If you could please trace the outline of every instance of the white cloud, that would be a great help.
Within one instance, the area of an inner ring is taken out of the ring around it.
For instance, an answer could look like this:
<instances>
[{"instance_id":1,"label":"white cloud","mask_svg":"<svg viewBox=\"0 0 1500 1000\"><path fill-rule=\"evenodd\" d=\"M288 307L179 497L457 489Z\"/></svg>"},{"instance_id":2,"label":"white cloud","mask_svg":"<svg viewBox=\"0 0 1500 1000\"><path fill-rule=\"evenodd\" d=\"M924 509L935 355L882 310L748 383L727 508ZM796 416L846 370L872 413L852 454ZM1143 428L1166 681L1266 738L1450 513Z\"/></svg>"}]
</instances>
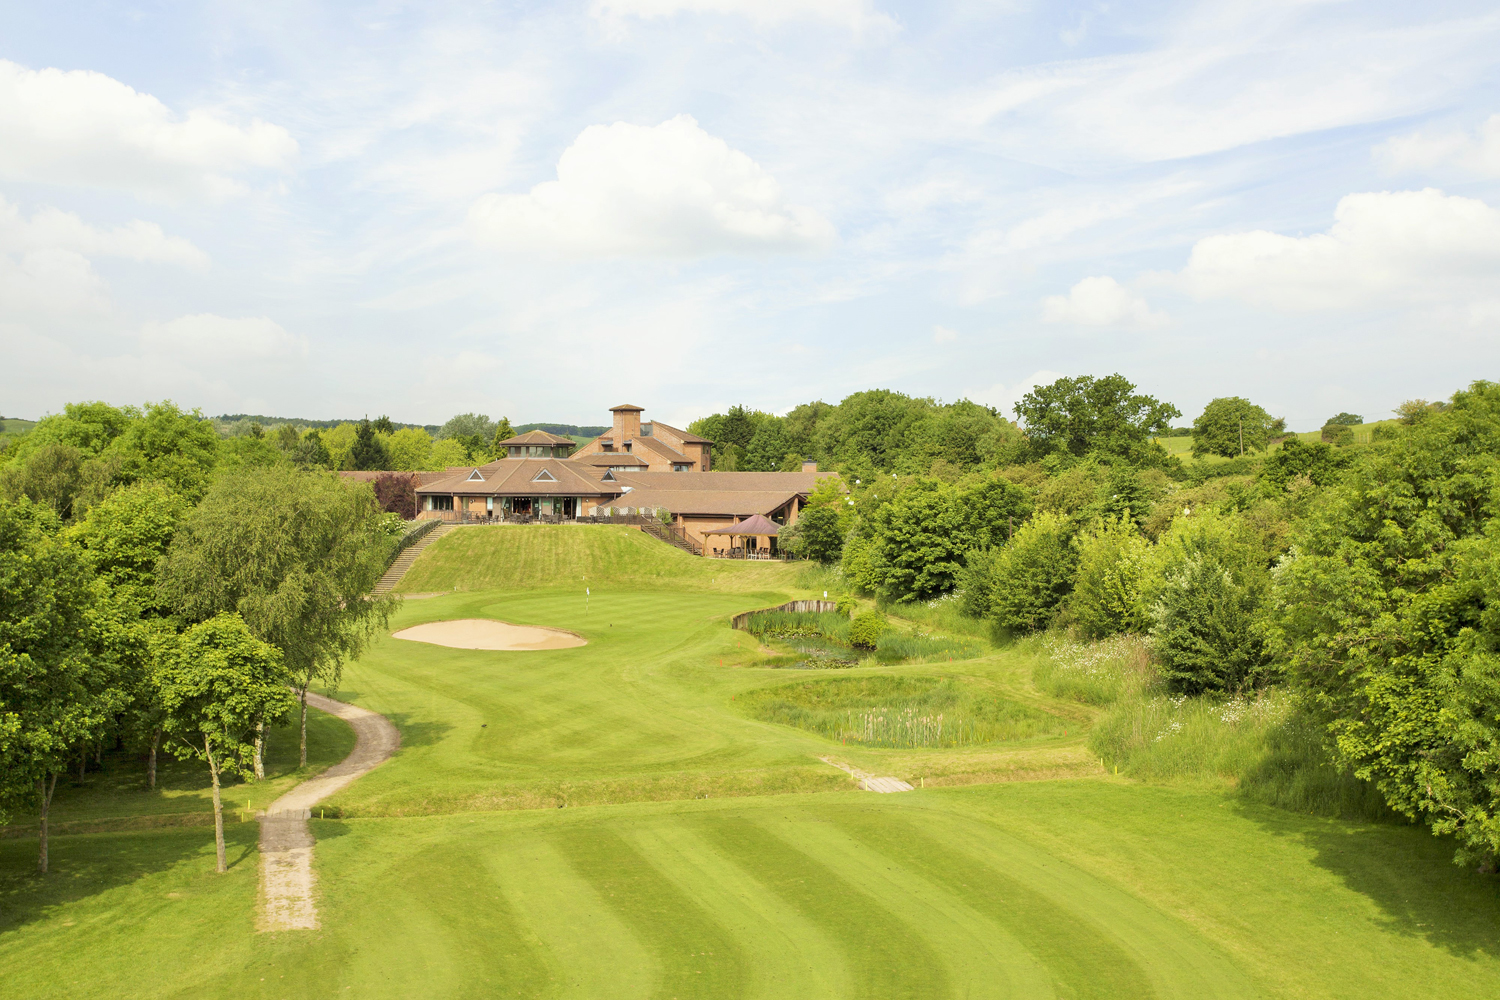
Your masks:
<instances>
[{"instance_id":1,"label":"white cloud","mask_svg":"<svg viewBox=\"0 0 1500 1000\"><path fill-rule=\"evenodd\" d=\"M1451 166L1473 176L1500 178L1500 114L1492 116L1472 132L1456 131L1437 133L1420 132L1410 135L1390 138L1376 150L1377 155L1392 172L1428 171Z\"/></svg>"},{"instance_id":2,"label":"white cloud","mask_svg":"<svg viewBox=\"0 0 1500 1000\"><path fill-rule=\"evenodd\" d=\"M939 325L933 327L933 339L935 344L940 344L956 342L959 337L957 331Z\"/></svg>"},{"instance_id":3,"label":"white cloud","mask_svg":"<svg viewBox=\"0 0 1500 1000\"><path fill-rule=\"evenodd\" d=\"M1200 299L1231 298L1287 310L1358 308L1395 304L1427 303L1464 308L1479 308L1500 298L1500 212L1479 200L1452 196L1431 188L1418 191L1355 193L1340 199L1329 231L1298 238L1262 230L1211 236L1196 243L1184 270L1166 280Z\"/></svg>"},{"instance_id":4,"label":"white cloud","mask_svg":"<svg viewBox=\"0 0 1500 1000\"><path fill-rule=\"evenodd\" d=\"M23 218L19 208L0 197L0 253L28 252L38 250L64 250L87 256L115 256L144 262L171 263L195 269L207 268L209 261L207 254L185 239L167 236L158 225L138 220L107 230L89 226L76 215L50 207L38 208L29 218Z\"/></svg>"},{"instance_id":5,"label":"white cloud","mask_svg":"<svg viewBox=\"0 0 1500 1000\"><path fill-rule=\"evenodd\" d=\"M305 358L310 351L306 338L290 333L268 317L233 319L206 313L183 316L166 323L148 323L141 330L142 345L150 352L175 356L191 362L273 362Z\"/></svg>"},{"instance_id":6,"label":"white cloud","mask_svg":"<svg viewBox=\"0 0 1500 1000\"><path fill-rule=\"evenodd\" d=\"M113 78L93 71L34 70L0 59L0 176L10 180L116 189L156 197L176 198L188 194L220 197L245 191L246 184L236 176L248 171L285 169L297 154L297 144L284 128L258 120L238 127L203 109L177 115L153 95L141 93Z\"/></svg>"},{"instance_id":7,"label":"white cloud","mask_svg":"<svg viewBox=\"0 0 1500 1000\"><path fill-rule=\"evenodd\" d=\"M29 250L16 256L0 252L0 311L8 321L61 322L104 315L109 309L108 287L96 274L87 258L71 250L48 248Z\"/></svg>"},{"instance_id":8,"label":"white cloud","mask_svg":"<svg viewBox=\"0 0 1500 1000\"><path fill-rule=\"evenodd\" d=\"M739 15L763 26L798 20L820 21L846 27L858 33L873 31L890 32L899 27L892 18L875 10L870 0L596 0L590 9L595 17L608 20L631 16L643 19L664 18L683 13L700 14Z\"/></svg>"},{"instance_id":9,"label":"white cloud","mask_svg":"<svg viewBox=\"0 0 1500 1000\"><path fill-rule=\"evenodd\" d=\"M1015 383L1010 384L998 383L988 387L964 392L962 396L975 402L994 407L1008 419L1015 419L1013 408L1025 395L1037 387L1050 384L1063 377L1063 373L1046 369L1042 369Z\"/></svg>"},{"instance_id":10,"label":"white cloud","mask_svg":"<svg viewBox=\"0 0 1500 1000\"><path fill-rule=\"evenodd\" d=\"M1043 320L1050 323L1068 323L1095 327L1120 326L1147 328L1164 325L1169 320L1164 314L1153 312L1143 297L1122 286L1110 276L1085 277L1072 287L1068 295L1048 296L1043 302Z\"/></svg>"},{"instance_id":11,"label":"white cloud","mask_svg":"<svg viewBox=\"0 0 1500 1000\"><path fill-rule=\"evenodd\" d=\"M785 204L778 182L748 156L705 132L691 116L680 115L653 128L624 123L586 128L558 160L557 180L536 185L528 194L486 194L475 203L469 214L470 233L481 242L507 250L547 249L583 255L697 256L710 254L804 251L825 247L834 237L833 225L811 208Z\"/></svg>"}]
</instances>

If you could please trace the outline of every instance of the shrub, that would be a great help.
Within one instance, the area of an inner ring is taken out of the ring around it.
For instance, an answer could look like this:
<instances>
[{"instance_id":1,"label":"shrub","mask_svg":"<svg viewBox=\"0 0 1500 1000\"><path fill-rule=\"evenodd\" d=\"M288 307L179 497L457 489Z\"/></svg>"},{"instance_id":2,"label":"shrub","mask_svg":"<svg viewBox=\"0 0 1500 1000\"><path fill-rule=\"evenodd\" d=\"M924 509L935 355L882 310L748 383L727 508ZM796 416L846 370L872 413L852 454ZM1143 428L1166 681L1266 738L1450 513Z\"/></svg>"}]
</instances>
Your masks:
<instances>
[{"instance_id":1,"label":"shrub","mask_svg":"<svg viewBox=\"0 0 1500 1000\"><path fill-rule=\"evenodd\" d=\"M874 609L861 612L853 617L848 629L848 642L856 648L871 649L876 648L879 638L889 628L884 614Z\"/></svg>"},{"instance_id":2,"label":"shrub","mask_svg":"<svg viewBox=\"0 0 1500 1000\"><path fill-rule=\"evenodd\" d=\"M1036 515L1018 530L1008 545L1001 550L990 569L990 616L1001 628L1028 633L1044 627L1070 592L1077 562L1077 553L1071 542L1072 522L1064 516L1044 511Z\"/></svg>"},{"instance_id":3,"label":"shrub","mask_svg":"<svg viewBox=\"0 0 1500 1000\"><path fill-rule=\"evenodd\" d=\"M1187 693L1244 691L1268 678L1269 664L1255 620L1270 580L1260 554L1239 517L1206 512L1176 520L1157 546L1153 580L1147 586L1153 622L1152 638L1161 674L1173 690Z\"/></svg>"},{"instance_id":4,"label":"shrub","mask_svg":"<svg viewBox=\"0 0 1500 1000\"><path fill-rule=\"evenodd\" d=\"M1087 638L1097 639L1123 632L1144 631L1149 623L1142 599L1141 586L1150 547L1127 518L1123 516L1117 519L1097 522L1078 539L1079 562L1070 604L1073 620Z\"/></svg>"},{"instance_id":5,"label":"shrub","mask_svg":"<svg viewBox=\"0 0 1500 1000\"><path fill-rule=\"evenodd\" d=\"M839 595L836 601L836 613L847 618L852 616L857 608L857 602L851 595Z\"/></svg>"}]
</instances>

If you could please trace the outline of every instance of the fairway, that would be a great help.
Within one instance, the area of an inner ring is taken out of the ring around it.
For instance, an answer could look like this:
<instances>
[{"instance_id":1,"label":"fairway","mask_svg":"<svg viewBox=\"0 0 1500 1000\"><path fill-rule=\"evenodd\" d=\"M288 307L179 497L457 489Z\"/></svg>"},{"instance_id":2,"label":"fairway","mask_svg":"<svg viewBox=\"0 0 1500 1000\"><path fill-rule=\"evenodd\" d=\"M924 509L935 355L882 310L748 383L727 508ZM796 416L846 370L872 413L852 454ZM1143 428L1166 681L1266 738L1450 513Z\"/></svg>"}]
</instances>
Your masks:
<instances>
[{"instance_id":1,"label":"fairway","mask_svg":"<svg viewBox=\"0 0 1500 1000\"><path fill-rule=\"evenodd\" d=\"M455 530L424 552L401 589L442 595L404 602L389 630L481 618L576 633L588 644L561 649L473 650L383 637L347 674L336 696L387 716L402 732L397 755L314 810L320 930L256 935L255 824L229 824L230 874L214 876L212 830L190 827L57 836L51 877L33 876L34 842L0 840L0 962L8 996L163 997L1075 998L1488 996L1500 992L1500 907L1492 880L1452 866L1450 846L1413 827L1344 823L1244 805L1220 788L1155 787L1108 777L1083 746L1094 709L1045 696L1031 685L1031 652L990 647L977 659L815 671L781 669L753 636L728 628L730 615L810 595L794 567L699 560L623 527L524 527ZM842 739L839 718L901 700L975 722L924 747L886 734L863 742ZM129 812L126 788L94 799L82 789L65 801L69 821ZM919 786L903 794L865 794L823 756ZM319 716L320 763L348 751Z\"/></svg>"}]
</instances>

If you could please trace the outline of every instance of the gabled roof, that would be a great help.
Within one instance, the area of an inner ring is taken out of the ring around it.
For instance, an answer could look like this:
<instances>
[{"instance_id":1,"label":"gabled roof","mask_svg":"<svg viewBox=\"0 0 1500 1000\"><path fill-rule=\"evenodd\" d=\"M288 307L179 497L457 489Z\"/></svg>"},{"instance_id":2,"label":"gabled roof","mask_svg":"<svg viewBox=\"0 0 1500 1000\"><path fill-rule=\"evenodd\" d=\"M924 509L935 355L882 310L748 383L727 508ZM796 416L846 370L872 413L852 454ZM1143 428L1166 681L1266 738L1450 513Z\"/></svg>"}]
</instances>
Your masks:
<instances>
[{"instance_id":1,"label":"gabled roof","mask_svg":"<svg viewBox=\"0 0 1500 1000\"><path fill-rule=\"evenodd\" d=\"M534 430L514 436L498 443L501 446L559 446L564 445L575 446L576 442L572 439L564 436L552 434L541 430Z\"/></svg>"},{"instance_id":2,"label":"gabled roof","mask_svg":"<svg viewBox=\"0 0 1500 1000\"><path fill-rule=\"evenodd\" d=\"M737 516L746 517L756 514L771 514L800 494L795 490L771 491L727 491L693 490L677 491L666 489L636 488L625 494L630 506L664 508L674 514L689 516ZM621 483L630 478L629 474L618 473ZM675 478L690 474L679 473L671 474Z\"/></svg>"},{"instance_id":3,"label":"gabled roof","mask_svg":"<svg viewBox=\"0 0 1500 1000\"><path fill-rule=\"evenodd\" d=\"M663 428L676 436L686 444L713 444L710 440L680 429L657 420L651 420L654 436L657 427Z\"/></svg>"},{"instance_id":4,"label":"gabled roof","mask_svg":"<svg viewBox=\"0 0 1500 1000\"><path fill-rule=\"evenodd\" d=\"M554 458L507 458L496 460L478 469L484 481L469 482L468 475L472 470L465 469L456 474L419 486L418 492L424 494L545 496L549 495L611 497L622 492L615 484L601 484L594 469L588 466L576 465L570 460ZM552 479L536 478L545 471Z\"/></svg>"}]
</instances>

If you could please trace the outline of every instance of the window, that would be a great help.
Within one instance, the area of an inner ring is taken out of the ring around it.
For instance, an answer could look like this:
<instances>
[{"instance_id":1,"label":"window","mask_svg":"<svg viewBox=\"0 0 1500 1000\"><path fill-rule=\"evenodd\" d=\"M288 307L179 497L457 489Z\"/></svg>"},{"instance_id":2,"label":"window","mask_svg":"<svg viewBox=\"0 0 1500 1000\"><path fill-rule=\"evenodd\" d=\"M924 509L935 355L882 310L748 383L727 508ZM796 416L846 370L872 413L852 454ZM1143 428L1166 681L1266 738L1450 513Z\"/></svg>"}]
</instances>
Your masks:
<instances>
[{"instance_id":1,"label":"window","mask_svg":"<svg viewBox=\"0 0 1500 1000\"><path fill-rule=\"evenodd\" d=\"M683 463L673 463L673 472L684 472L691 471L691 465Z\"/></svg>"},{"instance_id":2,"label":"window","mask_svg":"<svg viewBox=\"0 0 1500 1000\"><path fill-rule=\"evenodd\" d=\"M548 470L544 468L537 473L533 478L532 482L556 482L555 478Z\"/></svg>"},{"instance_id":3,"label":"window","mask_svg":"<svg viewBox=\"0 0 1500 1000\"><path fill-rule=\"evenodd\" d=\"M606 442L602 446L603 451L607 453L614 453L614 447L613 443Z\"/></svg>"},{"instance_id":4,"label":"window","mask_svg":"<svg viewBox=\"0 0 1500 1000\"><path fill-rule=\"evenodd\" d=\"M652 424L648 422L640 424L640 435L644 437L652 435Z\"/></svg>"},{"instance_id":5,"label":"window","mask_svg":"<svg viewBox=\"0 0 1500 1000\"><path fill-rule=\"evenodd\" d=\"M616 478L613 473L613 470L606 470L601 481L606 482L615 482Z\"/></svg>"},{"instance_id":6,"label":"window","mask_svg":"<svg viewBox=\"0 0 1500 1000\"><path fill-rule=\"evenodd\" d=\"M449 511L454 510L453 498L450 496L428 496L428 510Z\"/></svg>"},{"instance_id":7,"label":"window","mask_svg":"<svg viewBox=\"0 0 1500 1000\"><path fill-rule=\"evenodd\" d=\"M471 473L466 481L471 482L478 481L483 483L484 479L476 467Z\"/></svg>"}]
</instances>

